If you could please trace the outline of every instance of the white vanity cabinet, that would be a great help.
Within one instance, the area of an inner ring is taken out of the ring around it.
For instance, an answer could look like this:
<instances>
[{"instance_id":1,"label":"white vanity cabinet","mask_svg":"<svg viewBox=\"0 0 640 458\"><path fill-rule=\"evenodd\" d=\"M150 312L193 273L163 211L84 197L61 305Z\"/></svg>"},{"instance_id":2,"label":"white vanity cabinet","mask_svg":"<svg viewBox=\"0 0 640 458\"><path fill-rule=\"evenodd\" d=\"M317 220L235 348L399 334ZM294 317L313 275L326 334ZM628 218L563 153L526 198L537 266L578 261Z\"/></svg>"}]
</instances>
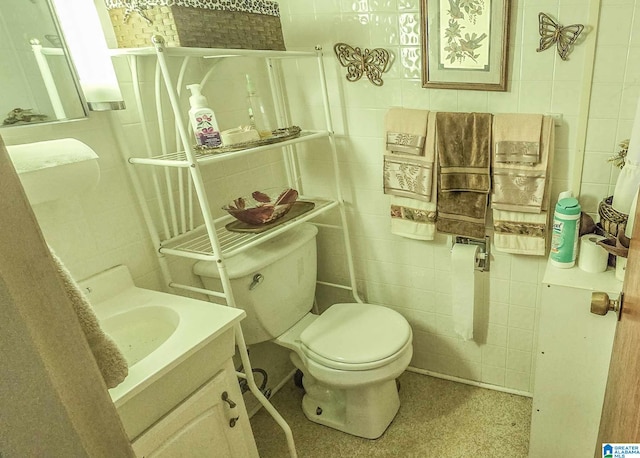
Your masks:
<instances>
[{"instance_id":1,"label":"white vanity cabinet","mask_svg":"<svg viewBox=\"0 0 640 458\"><path fill-rule=\"evenodd\" d=\"M617 318L614 312L601 316L590 313L591 293L597 291L605 292L613 299L618 299L623 284L616 280L613 269L599 274L585 272L576 267L571 269L558 269L548 264L542 286L533 403L529 454L530 458L545 458L553 456L577 458L594 456Z\"/></svg>"},{"instance_id":2,"label":"white vanity cabinet","mask_svg":"<svg viewBox=\"0 0 640 458\"><path fill-rule=\"evenodd\" d=\"M131 444L135 452L139 458L147 457L168 458L183 457L198 458L196 457L239 458L259 457L232 363L228 361L223 369Z\"/></svg>"}]
</instances>

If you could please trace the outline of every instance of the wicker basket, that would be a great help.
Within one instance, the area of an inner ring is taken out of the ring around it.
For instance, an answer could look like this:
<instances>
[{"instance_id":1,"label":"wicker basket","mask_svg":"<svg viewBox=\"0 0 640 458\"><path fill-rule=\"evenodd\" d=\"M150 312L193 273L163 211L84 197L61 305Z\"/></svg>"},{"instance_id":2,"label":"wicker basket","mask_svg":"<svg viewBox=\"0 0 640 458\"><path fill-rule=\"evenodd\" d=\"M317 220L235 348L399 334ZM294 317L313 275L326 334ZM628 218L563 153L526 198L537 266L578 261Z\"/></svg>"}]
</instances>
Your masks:
<instances>
[{"instance_id":1,"label":"wicker basket","mask_svg":"<svg viewBox=\"0 0 640 458\"><path fill-rule=\"evenodd\" d=\"M601 201L598 208L598 212L600 217L600 224L603 230L610 235L616 237L620 229L624 229L628 219L628 215L617 211L612 206L613 196L609 196Z\"/></svg>"},{"instance_id":2,"label":"wicker basket","mask_svg":"<svg viewBox=\"0 0 640 458\"><path fill-rule=\"evenodd\" d=\"M151 46L151 37L157 34L163 36L167 46L184 47L245 49L285 50L277 2L263 0L105 0L118 45L122 48Z\"/></svg>"}]
</instances>

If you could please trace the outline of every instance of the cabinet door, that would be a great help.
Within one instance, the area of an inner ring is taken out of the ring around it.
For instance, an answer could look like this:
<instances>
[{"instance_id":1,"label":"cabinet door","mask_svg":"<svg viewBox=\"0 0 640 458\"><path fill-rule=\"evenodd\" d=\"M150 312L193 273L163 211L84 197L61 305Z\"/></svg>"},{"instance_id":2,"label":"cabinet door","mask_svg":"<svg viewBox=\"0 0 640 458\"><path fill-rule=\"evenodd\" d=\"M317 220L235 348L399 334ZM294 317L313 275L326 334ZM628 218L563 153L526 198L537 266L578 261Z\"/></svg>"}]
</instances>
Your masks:
<instances>
[{"instance_id":1,"label":"cabinet door","mask_svg":"<svg viewBox=\"0 0 640 458\"><path fill-rule=\"evenodd\" d=\"M137 456L141 458L189 458L206 457L235 458L258 457L257 451L235 375L227 370L223 370L135 441L132 445ZM230 403L237 403L235 408L230 408ZM229 402L223 400L223 393L227 393L225 397ZM239 416L236 421L231 420Z\"/></svg>"},{"instance_id":2,"label":"cabinet door","mask_svg":"<svg viewBox=\"0 0 640 458\"><path fill-rule=\"evenodd\" d=\"M542 289L534 390L529 457L534 458L545 458L553 456L572 457L592 457L596 442L617 316L613 312L601 317L590 313L591 291L560 286L544 284Z\"/></svg>"}]
</instances>

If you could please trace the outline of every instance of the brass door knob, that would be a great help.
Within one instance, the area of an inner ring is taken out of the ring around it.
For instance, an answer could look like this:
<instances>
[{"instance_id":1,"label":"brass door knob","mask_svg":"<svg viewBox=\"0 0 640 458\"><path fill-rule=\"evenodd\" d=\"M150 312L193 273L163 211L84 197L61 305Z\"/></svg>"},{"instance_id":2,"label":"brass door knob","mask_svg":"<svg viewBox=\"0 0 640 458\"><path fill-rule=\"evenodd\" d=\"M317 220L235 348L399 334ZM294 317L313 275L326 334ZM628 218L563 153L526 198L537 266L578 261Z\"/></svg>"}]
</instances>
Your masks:
<instances>
[{"instance_id":1,"label":"brass door knob","mask_svg":"<svg viewBox=\"0 0 640 458\"><path fill-rule=\"evenodd\" d=\"M620 308L620 303L618 300L614 300L610 299L607 293L601 292L592 292L591 305L590 309L591 313L598 315L604 316L610 311L619 312Z\"/></svg>"}]
</instances>

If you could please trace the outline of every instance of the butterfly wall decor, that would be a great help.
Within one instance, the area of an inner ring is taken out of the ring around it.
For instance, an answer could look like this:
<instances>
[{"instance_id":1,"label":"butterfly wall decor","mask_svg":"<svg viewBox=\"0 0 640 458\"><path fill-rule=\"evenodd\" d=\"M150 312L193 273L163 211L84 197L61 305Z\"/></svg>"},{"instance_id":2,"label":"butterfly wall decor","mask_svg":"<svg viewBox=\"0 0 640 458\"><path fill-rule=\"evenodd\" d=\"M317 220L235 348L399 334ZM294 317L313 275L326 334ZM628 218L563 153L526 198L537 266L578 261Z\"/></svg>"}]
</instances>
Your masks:
<instances>
[{"instance_id":1,"label":"butterfly wall decor","mask_svg":"<svg viewBox=\"0 0 640 458\"><path fill-rule=\"evenodd\" d=\"M369 49L365 48L363 52L359 47L353 47L345 43L337 43L334 47L335 52L341 65L347 69L346 79L351 82L357 81L365 74L370 82L378 87L383 85L382 75L388 68L390 60L390 56L388 51L382 48Z\"/></svg>"},{"instance_id":2,"label":"butterfly wall decor","mask_svg":"<svg viewBox=\"0 0 640 458\"><path fill-rule=\"evenodd\" d=\"M576 41L585 26L581 24L574 24L567 26L561 26L545 13L539 12L539 19L540 46L536 51L543 51L556 44L558 53L562 60L566 60L572 46Z\"/></svg>"}]
</instances>

